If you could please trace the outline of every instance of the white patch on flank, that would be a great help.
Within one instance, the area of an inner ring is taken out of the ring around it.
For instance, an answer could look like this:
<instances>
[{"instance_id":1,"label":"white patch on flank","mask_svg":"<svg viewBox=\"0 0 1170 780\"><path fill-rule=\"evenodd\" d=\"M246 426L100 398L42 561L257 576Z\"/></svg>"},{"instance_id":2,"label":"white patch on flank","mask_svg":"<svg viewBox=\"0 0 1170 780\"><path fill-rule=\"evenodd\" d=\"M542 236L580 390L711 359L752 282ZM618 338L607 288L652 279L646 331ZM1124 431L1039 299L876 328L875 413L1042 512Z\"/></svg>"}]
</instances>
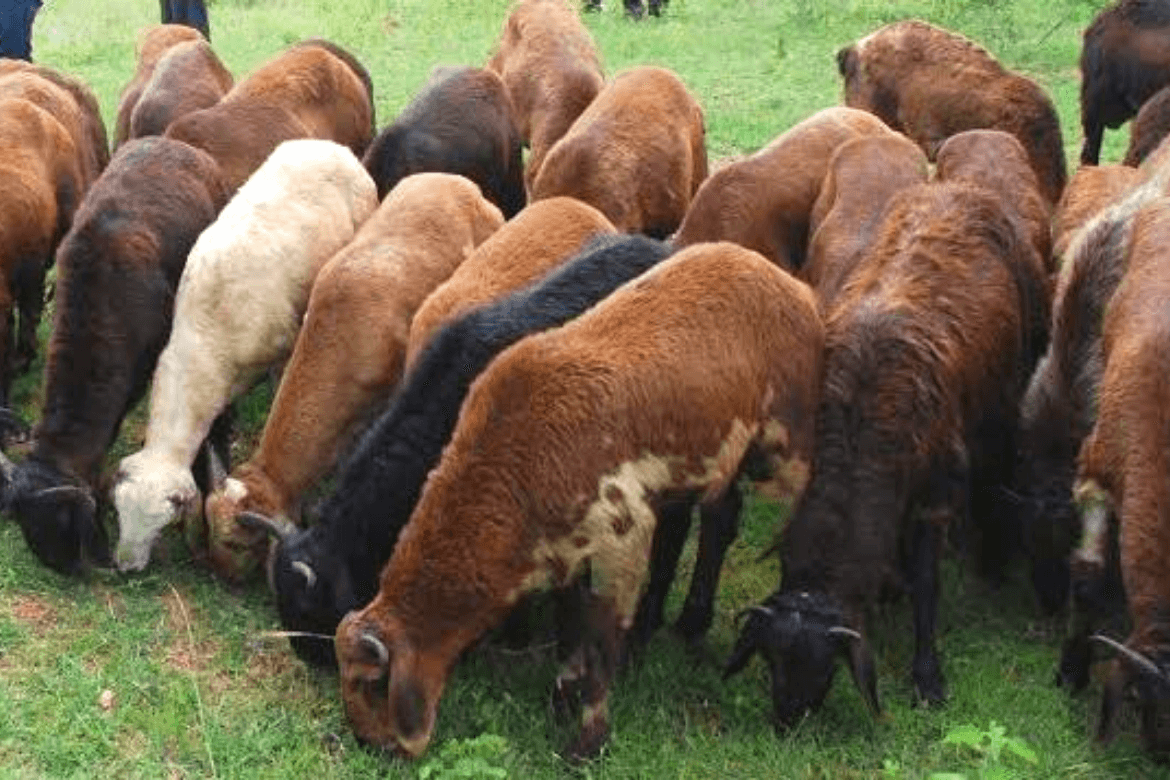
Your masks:
<instances>
[{"instance_id":1,"label":"white patch on flank","mask_svg":"<svg viewBox=\"0 0 1170 780\"><path fill-rule=\"evenodd\" d=\"M229 477L225 480L223 491L227 498L233 502L237 503L241 501L249 494L246 485L237 479Z\"/></svg>"},{"instance_id":2,"label":"white patch on flank","mask_svg":"<svg viewBox=\"0 0 1170 780\"><path fill-rule=\"evenodd\" d=\"M1080 545L1073 555L1076 560L1103 566L1105 562L1105 554L1111 503L1109 494L1094 480L1089 479L1077 485L1074 490L1074 500L1078 508L1082 523L1082 537Z\"/></svg>"}]
</instances>

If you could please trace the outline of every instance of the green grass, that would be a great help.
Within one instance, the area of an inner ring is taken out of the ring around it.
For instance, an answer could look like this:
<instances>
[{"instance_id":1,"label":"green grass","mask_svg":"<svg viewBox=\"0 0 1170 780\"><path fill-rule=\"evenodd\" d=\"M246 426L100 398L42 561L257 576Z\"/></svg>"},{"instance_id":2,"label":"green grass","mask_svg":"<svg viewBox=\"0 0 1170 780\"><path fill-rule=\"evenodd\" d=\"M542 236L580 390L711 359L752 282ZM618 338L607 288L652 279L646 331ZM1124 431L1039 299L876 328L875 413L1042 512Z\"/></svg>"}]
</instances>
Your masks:
<instances>
[{"instance_id":1,"label":"green grass","mask_svg":"<svg viewBox=\"0 0 1170 780\"><path fill-rule=\"evenodd\" d=\"M1062 628L1058 621L1038 619L1020 575L994 594L955 561L947 562L938 640L952 697L946 707L924 710L910 707L911 623L907 603L893 605L874 620L884 716L872 719L842 669L823 709L783 736L770 728L766 673L758 662L725 685L715 662L731 649L734 613L772 591L779 578L776 560L757 560L777 529L779 508L754 501L727 563L708 657L693 657L664 631L639 661L620 676L613 695L613 734L602 761L571 770L556 755L571 733L547 717L547 694L556 669L546 648L517 652L485 644L456 669L441 707L435 743L421 764L407 765L360 749L347 729L334 676L308 671L270 631L280 628L264 586L229 589L196 565L173 533L146 574L128 577L100 574L83 581L61 578L35 562L14 523L0 520L0 777L343 777L444 775L440 755L487 749L469 741L485 733L502 737L504 747L481 762L515 777L830 778L927 777L952 770L977 777L978 758L943 741L955 727L1001 725L1036 750L1038 765L1004 763L1024 778L1124 778L1170 776L1137 750L1132 723L1112 747L1097 750L1089 741L1100 681L1085 696L1071 697L1052 684ZM964 32L1046 86L1059 108L1070 163L1080 146L1077 69L1081 32L1102 2L1071 0L1058 8L1042 0L840 0L673 0L664 18L634 25L621 17L616 0L604 13L586 17L610 74L642 62L666 65L679 73L705 106L712 159L753 151L811 112L840 101L834 54L839 47L888 21L915 16ZM289 43L314 34L332 39L356 52L373 75L380 126L405 105L436 63L484 63L506 13L506 0L217 0L211 7L213 44L233 72L242 75ZM94 87L111 126L121 88L132 74L134 33L157 18L157 4L143 0L49 0L37 22L33 53L39 61L78 75ZM272 390L265 384L244 403L236 462L254 445ZM39 364L14 390L23 415L36 419L42 385ZM138 410L112 454L111 461L140 447L143 416ZM1127 144L1124 131L1107 133L1102 159L1118 160Z\"/></svg>"}]
</instances>

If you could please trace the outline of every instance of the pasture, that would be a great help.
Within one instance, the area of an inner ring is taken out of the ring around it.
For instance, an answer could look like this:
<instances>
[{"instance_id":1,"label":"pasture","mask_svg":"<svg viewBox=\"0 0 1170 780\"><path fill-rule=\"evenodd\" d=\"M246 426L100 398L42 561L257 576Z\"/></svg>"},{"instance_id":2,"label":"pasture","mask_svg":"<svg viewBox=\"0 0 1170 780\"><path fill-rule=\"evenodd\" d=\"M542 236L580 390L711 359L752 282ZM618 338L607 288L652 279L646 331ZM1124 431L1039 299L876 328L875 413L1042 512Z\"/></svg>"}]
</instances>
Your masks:
<instances>
[{"instance_id":1,"label":"pasture","mask_svg":"<svg viewBox=\"0 0 1170 780\"><path fill-rule=\"evenodd\" d=\"M435 741L422 760L412 765L361 749L347 727L335 676L309 670L289 651L265 585L229 588L192 559L178 533L170 534L146 572L129 576L99 572L80 580L61 577L37 563L11 519L0 517L0 777L530 777L869 778L994 777L1127 778L1170 777L1139 750L1131 717L1114 744L1101 750L1090 742L1101 679L1076 698L1053 686L1064 618L1041 619L1021 568L994 592L953 556L946 563L937 640L951 699L943 708L915 709L907 670L912 650L909 603L894 604L875 620L879 691L886 713L874 720L842 668L823 709L781 736L773 731L766 668L758 661L725 685L719 671L735 637L735 613L775 590L778 562L758 556L770 544L786 510L762 500L750 501L723 573L716 620L703 653L693 654L665 629L618 679L611 698L613 734L600 760L574 769L556 755L573 733L549 717L548 694L557 666L546 642L519 649L484 643L458 665L441 705ZM730 0L672 0L661 18L632 23L612 0L602 12L585 16L609 75L639 63L673 68L697 97L706 112L708 154L713 162L756 150L797 121L840 100L836 49L892 20L917 17L966 34L1046 88L1059 110L1070 174L1080 148L1077 60L1083 28L1105 2L1021 0ZM455 0L442 5L413 0L213 0L210 4L212 46L238 78L294 41L321 35L356 53L372 75L379 128L395 117L437 64L483 64L496 41L509 0ZM49 0L38 16L33 38L33 60L80 77L95 90L110 129L121 89L134 71L134 34L159 18L153 0ZM239 403L232 463L241 462L255 445L273 390L270 380ZM32 371L13 387L16 407L25 420L34 421L40 409L43 350ZM129 417L109 464L140 448L144 409ZM1127 143L1126 131L1107 132L1101 162L1119 161ZM1003 736L1026 743L1035 762L999 748ZM980 750L954 743L975 729L988 737ZM667 616L677 609L688 578L681 575Z\"/></svg>"}]
</instances>

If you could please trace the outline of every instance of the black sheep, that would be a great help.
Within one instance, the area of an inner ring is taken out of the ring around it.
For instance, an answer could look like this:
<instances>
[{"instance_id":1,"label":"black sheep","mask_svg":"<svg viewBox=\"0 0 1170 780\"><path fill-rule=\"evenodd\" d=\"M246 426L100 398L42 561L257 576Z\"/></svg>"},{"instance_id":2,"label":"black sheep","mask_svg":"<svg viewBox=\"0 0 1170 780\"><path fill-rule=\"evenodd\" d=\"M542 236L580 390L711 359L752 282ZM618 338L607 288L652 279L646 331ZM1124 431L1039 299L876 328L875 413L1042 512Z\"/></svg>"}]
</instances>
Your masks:
<instances>
[{"instance_id":1,"label":"black sheep","mask_svg":"<svg viewBox=\"0 0 1170 780\"><path fill-rule=\"evenodd\" d=\"M18 0L5 4L9 6L0 14L0 57L31 61L31 49L32 27L36 15L42 5L41 0Z\"/></svg>"},{"instance_id":2,"label":"black sheep","mask_svg":"<svg viewBox=\"0 0 1170 780\"><path fill-rule=\"evenodd\" d=\"M210 41L209 20L204 0L160 0L161 20L163 24L182 24L199 30L206 39Z\"/></svg>"}]
</instances>

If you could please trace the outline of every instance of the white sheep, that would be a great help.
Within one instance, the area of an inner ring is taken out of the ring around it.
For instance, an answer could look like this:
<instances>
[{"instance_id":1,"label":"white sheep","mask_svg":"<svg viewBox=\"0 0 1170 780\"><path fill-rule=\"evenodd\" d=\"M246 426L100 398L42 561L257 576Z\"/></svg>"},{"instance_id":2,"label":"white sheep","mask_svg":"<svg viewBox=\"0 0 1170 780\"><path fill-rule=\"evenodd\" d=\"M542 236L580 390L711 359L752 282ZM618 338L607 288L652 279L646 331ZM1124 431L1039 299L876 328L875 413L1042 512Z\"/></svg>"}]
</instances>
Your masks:
<instances>
[{"instance_id":1,"label":"white sheep","mask_svg":"<svg viewBox=\"0 0 1170 780\"><path fill-rule=\"evenodd\" d=\"M280 145L226 206L216 221L201 234L192 250L178 288L171 337L160 357L151 392L149 418L143 450L122 459L113 493L120 529L116 558L120 570L140 570L148 563L153 542L167 524L199 513L202 501L190 467L215 418L265 370L287 358L295 341L315 276L323 264L348 242L377 205L375 185L353 153L344 146L325 140L292 140Z\"/></svg>"}]
</instances>

